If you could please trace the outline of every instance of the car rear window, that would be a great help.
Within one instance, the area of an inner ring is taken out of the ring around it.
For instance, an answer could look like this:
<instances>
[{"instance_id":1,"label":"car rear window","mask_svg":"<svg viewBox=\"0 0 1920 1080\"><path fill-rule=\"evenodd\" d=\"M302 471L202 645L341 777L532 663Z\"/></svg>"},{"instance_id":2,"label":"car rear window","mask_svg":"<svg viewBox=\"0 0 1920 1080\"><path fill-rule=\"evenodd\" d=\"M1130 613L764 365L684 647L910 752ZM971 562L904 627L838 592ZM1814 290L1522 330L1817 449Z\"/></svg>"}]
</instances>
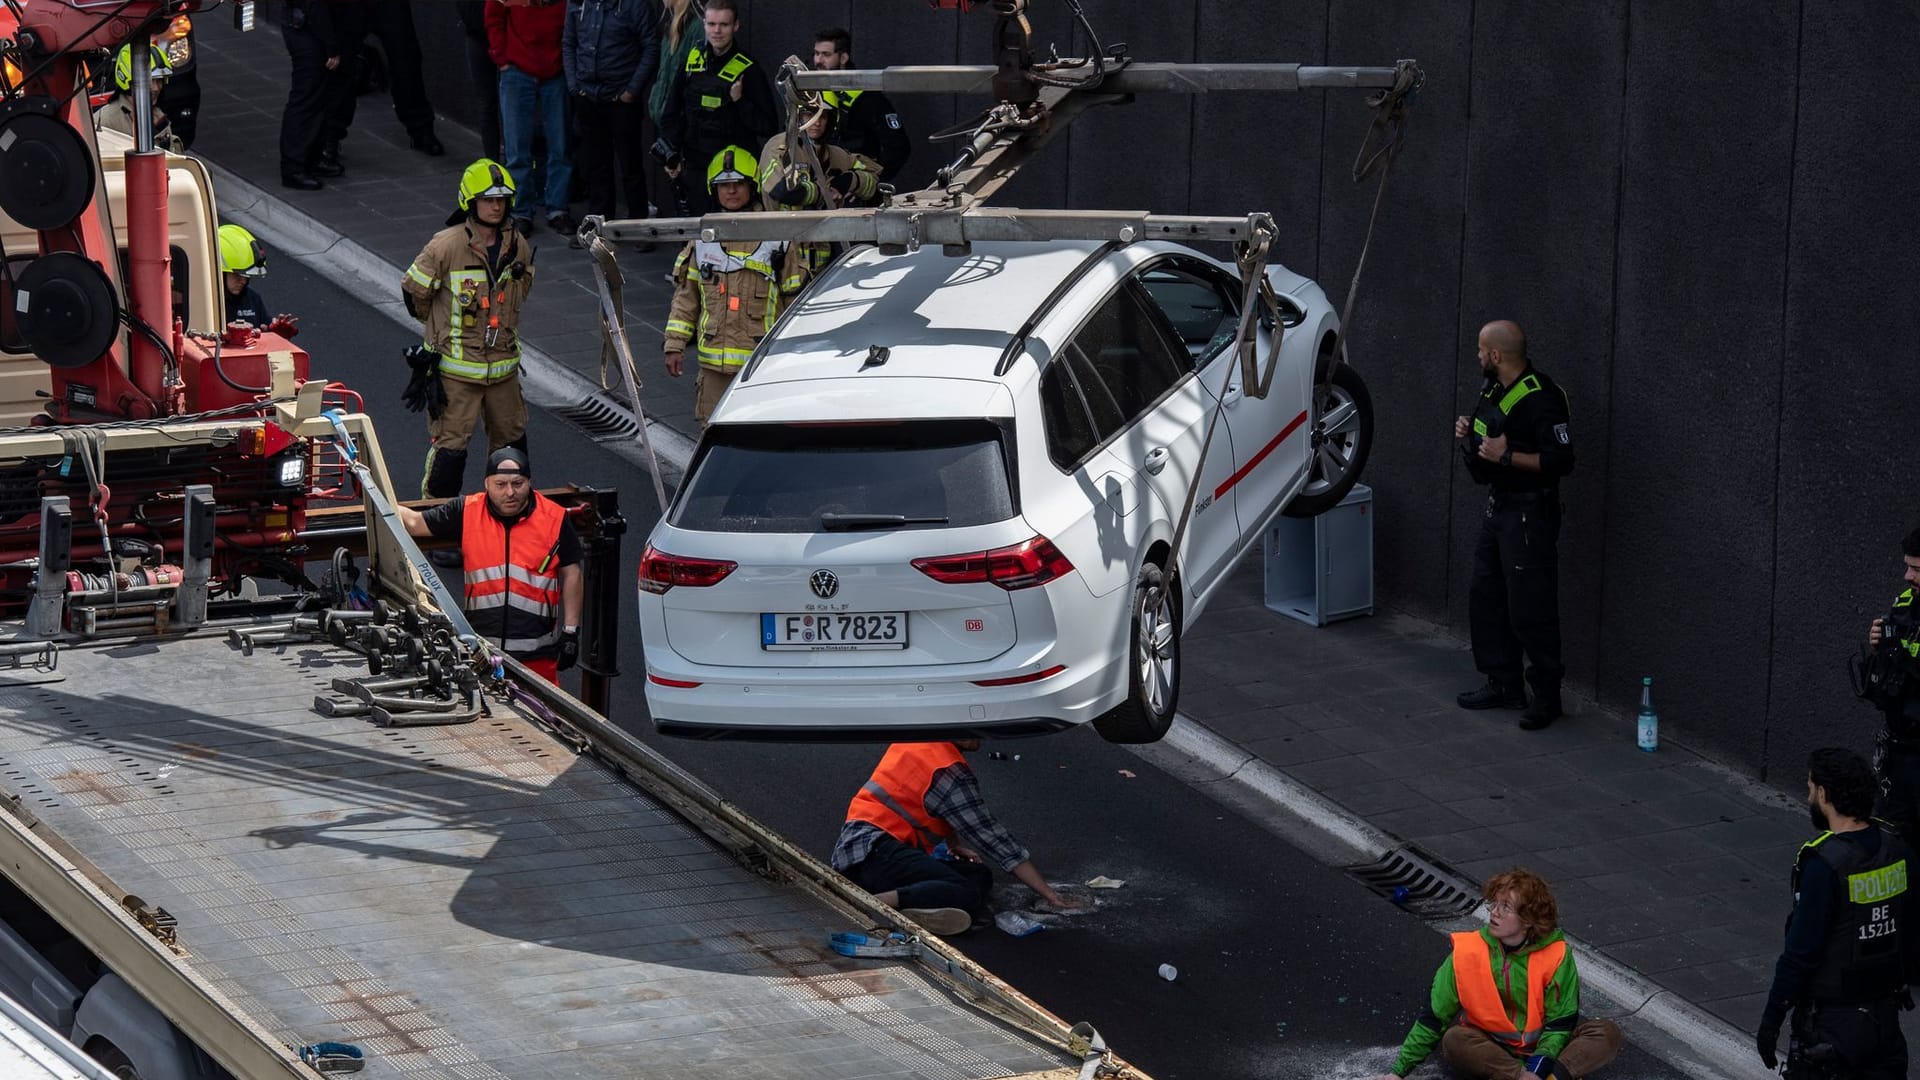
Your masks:
<instances>
[{"instance_id":1,"label":"car rear window","mask_svg":"<svg viewBox=\"0 0 1920 1080\"><path fill-rule=\"evenodd\" d=\"M675 508L671 524L684 529L715 532L782 533L829 531L823 519L839 529L869 531L892 528L953 528L993 523L1012 517L1016 511L1004 442L1011 435L991 420L813 425L722 425L708 431L709 440ZM905 522L886 522L890 515L904 516Z\"/></svg>"}]
</instances>

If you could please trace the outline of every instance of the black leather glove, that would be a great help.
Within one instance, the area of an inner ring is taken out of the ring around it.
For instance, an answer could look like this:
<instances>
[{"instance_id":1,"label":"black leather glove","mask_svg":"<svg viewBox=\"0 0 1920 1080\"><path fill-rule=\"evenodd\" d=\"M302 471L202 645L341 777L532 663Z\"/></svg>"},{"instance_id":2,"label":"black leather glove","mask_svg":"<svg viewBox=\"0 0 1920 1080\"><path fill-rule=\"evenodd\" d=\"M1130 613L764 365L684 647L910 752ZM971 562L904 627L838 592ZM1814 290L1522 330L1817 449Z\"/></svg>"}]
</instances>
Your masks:
<instances>
[{"instance_id":1,"label":"black leather glove","mask_svg":"<svg viewBox=\"0 0 1920 1080\"><path fill-rule=\"evenodd\" d=\"M428 411L430 416L437 419L446 408L447 399L438 371L440 355L423 345L414 345L405 350L403 354L411 369L411 378L402 395L403 404L411 412Z\"/></svg>"},{"instance_id":2,"label":"black leather glove","mask_svg":"<svg viewBox=\"0 0 1920 1080\"><path fill-rule=\"evenodd\" d=\"M785 206L800 206L809 205L815 201L810 177L805 170L790 166L780 171L766 193L778 204Z\"/></svg>"},{"instance_id":3,"label":"black leather glove","mask_svg":"<svg viewBox=\"0 0 1920 1080\"><path fill-rule=\"evenodd\" d=\"M1778 1065L1777 1049L1780 1034L1785 1018L1783 1013L1770 1009L1763 1013L1756 1035L1756 1046L1762 1063L1770 1070L1777 1069Z\"/></svg>"},{"instance_id":4,"label":"black leather glove","mask_svg":"<svg viewBox=\"0 0 1920 1080\"><path fill-rule=\"evenodd\" d=\"M559 671L565 671L574 667L579 660L580 646L578 629L562 631L558 645L556 668Z\"/></svg>"}]
</instances>

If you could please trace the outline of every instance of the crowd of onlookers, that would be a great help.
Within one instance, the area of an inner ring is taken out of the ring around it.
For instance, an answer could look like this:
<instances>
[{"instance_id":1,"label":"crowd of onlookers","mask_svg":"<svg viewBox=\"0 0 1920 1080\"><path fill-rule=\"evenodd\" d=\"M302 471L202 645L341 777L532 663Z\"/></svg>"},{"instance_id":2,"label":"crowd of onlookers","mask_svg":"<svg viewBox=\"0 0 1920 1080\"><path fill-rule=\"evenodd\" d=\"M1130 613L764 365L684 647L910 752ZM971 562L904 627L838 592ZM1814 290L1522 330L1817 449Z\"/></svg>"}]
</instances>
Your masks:
<instances>
[{"instance_id":1,"label":"crowd of onlookers","mask_svg":"<svg viewBox=\"0 0 1920 1080\"><path fill-rule=\"evenodd\" d=\"M583 201L587 213L610 218L706 212L712 206L707 171L716 154L735 145L755 155L785 127L785 111L775 94L774 66L756 62L739 48L740 4L731 0L456 0L484 154L504 165L516 185L511 214L523 234L540 223L571 238L578 227L570 207ZM443 153L424 85L413 4L368 0L288 0L282 26L292 70L281 135L281 179L288 188L313 190L348 170L340 149L353 118L355 96L366 80L364 42L376 36L395 110L413 149L435 157ZM832 116L830 140L866 158L885 179L896 174L910 151L900 119L881 94L827 94ZM851 36L842 28L818 30L809 59L815 68L851 67Z\"/></svg>"}]
</instances>

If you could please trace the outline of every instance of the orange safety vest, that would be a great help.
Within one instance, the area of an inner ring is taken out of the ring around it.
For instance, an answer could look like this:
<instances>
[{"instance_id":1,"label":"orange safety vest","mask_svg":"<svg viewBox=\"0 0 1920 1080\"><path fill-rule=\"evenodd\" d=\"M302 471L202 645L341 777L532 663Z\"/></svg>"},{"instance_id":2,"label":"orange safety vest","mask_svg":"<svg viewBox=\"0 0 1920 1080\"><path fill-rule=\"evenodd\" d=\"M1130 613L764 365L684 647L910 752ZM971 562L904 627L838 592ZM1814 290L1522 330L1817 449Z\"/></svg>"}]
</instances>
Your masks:
<instances>
[{"instance_id":1,"label":"orange safety vest","mask_svg":"<svg viewBox=\"0 0 1920 1080\"><path fill-rule=\"evenodd\" d=\"M540 658L554 654L558 640L562 593L559 574L559 546L566 511L535 491L532 511L509 527L491 512L484 492L466 496L463 519L462 550L465 562L465 605L470 624L479 635L518 659Z\"/></svg>"},{"instance_id":2,"label":"orange safety vest","mask_svg":"<svg viewBox=\"0 0 1920 1080\"><path fill-rule=\"evenodd\" d=\"M892 743L862 789L855 794L848 807L847 821L861 820L876 825L901 842L931 852L938 843L955 835L950 825L927 810L924 800L935 773L965 759L952 742Z\"/></svg>"},{"instance_id":3,"label":"orange safety vest","mask_svg":"<svg viewBox=\"0 0 1920 1080\"><path fill-rule=\"evenodd\" d=\"M1516 1029L1514 1016L1495 979L1488 944L1478 931L1453 933L1453 968L1457 994L1463 1008L1464 1022L1488 1034L1515 1053L1531 1053L1543 1031L1544 989L1559 969L1567 952L1565 940L1556 941L1530 954L1527 965L1528 994L1524 1027Z\"/></svg>"}]
</instances>

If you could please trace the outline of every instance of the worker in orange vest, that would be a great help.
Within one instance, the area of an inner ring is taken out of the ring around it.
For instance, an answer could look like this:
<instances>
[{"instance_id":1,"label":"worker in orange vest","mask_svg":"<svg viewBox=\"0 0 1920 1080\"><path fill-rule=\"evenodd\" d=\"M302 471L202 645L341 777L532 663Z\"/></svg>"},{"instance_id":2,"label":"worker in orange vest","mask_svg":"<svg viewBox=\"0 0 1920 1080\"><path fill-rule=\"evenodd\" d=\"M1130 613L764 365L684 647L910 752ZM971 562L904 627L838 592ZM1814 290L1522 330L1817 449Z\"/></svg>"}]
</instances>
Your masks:
<instances>
[{"instance_id":1,"label":"worker in orange vest","mask_svg":"<svg viewBox=\"0 0 1920 1080\"><path fill-rule=\"evenodd\" d=\"M948 936L969 930L976 918L985 918L995 865L1031 888L1052 910L1069 911L1074 908L1050 886L1023 847L990 815L980 791L977 778L963 754L980 749L980 739L892 744L853 800L830 860L833 866L881 903L897 909L934 933Z\"/></svg>"},{"instance_id":2,"label":"worker in orange vest","mask_svg":"<svg viewBox=\"0 0 1920 1080\"><path fill-rule=\"evenodd\" d=\"M410 535L460 541L464 570L466 615L475 632L493 646L557 685L559 672L573 667L580 655L579 631L584 589L581 567L583 548L563 508L532 489L529 461L523 450L508 445L489 456L484 491L442 503L422 513L401 505L399 515Z\"/></svg>"},{"instance_id":3,"label":"worker in orange vest","mask_svg":"<svg viewBox=\"0 0 1920 1080\"><path fill-rule=\"evenodd\" d=\"M1567 1080L1587 1076L1616 1057L1621 1041L1620 1029L1607 1019L1580 1019L1578 978L1571 949L1558 927L1556 902L1543 879L1518 868L1495 876L1482 889L1488 905L1488 924L1482 929L1452 934L1453 952L1436 973L1427 1010L1415 1021L1386 1080L1404 1077L1429 1057L1436 1044L1457 1075L1478 1080L1532 1080L1535 1076Z\"/></svg>"}]
</instances>

